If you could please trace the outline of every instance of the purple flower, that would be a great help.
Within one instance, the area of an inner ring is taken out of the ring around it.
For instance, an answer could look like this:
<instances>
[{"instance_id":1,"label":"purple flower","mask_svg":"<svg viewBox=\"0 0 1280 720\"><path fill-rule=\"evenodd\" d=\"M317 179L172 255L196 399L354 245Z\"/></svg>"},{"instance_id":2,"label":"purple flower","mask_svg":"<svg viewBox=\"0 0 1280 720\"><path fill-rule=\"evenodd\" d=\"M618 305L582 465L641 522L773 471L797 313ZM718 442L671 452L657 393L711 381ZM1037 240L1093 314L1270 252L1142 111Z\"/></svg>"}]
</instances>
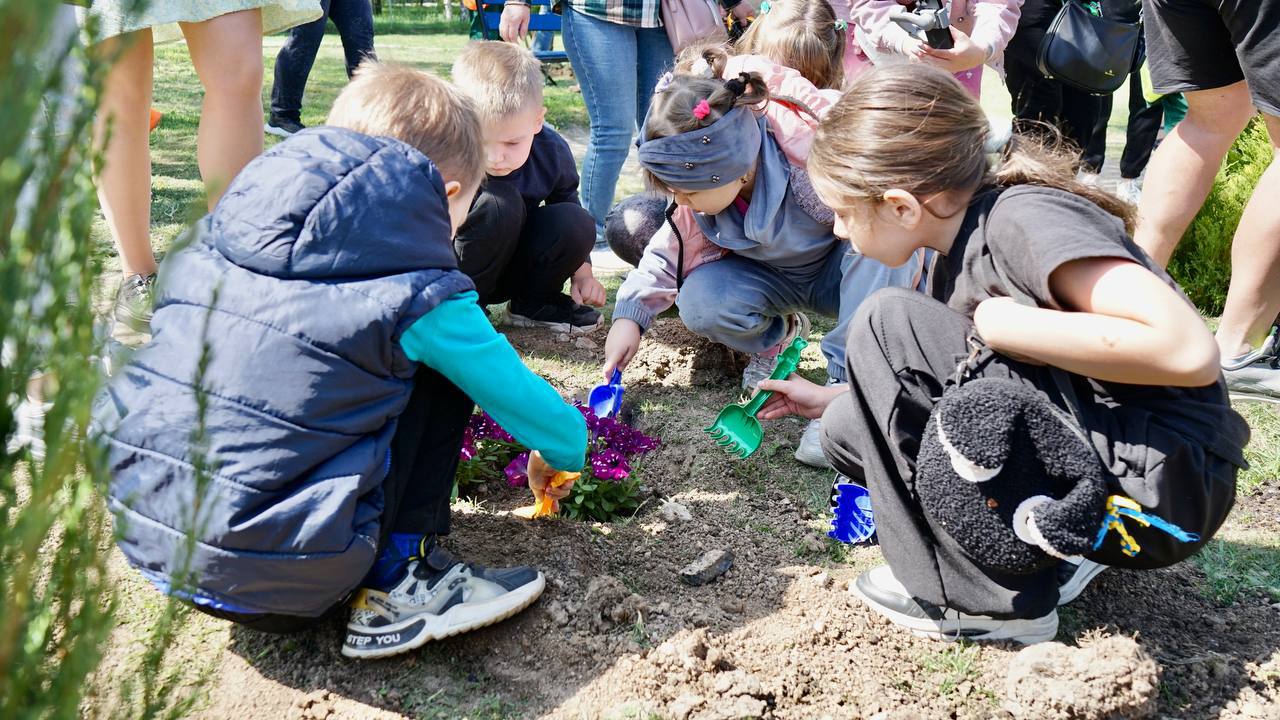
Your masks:
<instances>
[{"instance_id":1,"label":"purple flower","mask_svg":"<svg viewBox=\"0 0 1280 720\"><path fill-rule=\"evenodd\" d=\"M508 433L487 413L482 412L471 416L468 425L476 441L488 439L492 439L508 443L515 443L514 438Z\"/></svg>"},{"instance_id":2,"label":"purple flower","mask_svg":"<svg viewBox=\"0 0 1280 720\"><path fill-rule=\"evenodd\" d=\"M528 484L528 464L530 455L530 451L525 451L516 456L508 465L504 470L504 474L507 478L508 482L511 487L520 487Z\"/></svg>"},{"instance_id":3,"label":"purple flower","mask_svg":"<svg viewBox=\"0 0 1280 720\"><path fill-rule=\"evenodd\" d=\"M463 461L470 461L477 455L477 449L475 445L474 432L469 424L464 431L463 442L460 451L460 459Z\"/></svg>"},{"instance_id":4,"label":"purple flower","mask_svg":"<svg viewBox=\"0 0 1280 720\"><path fill-rule=\"evenodd\" d=\"M591 454L589 458L593 474L597 479L620 480L629 476L631 469L625 456L619 451L612 449L607 449Z\"/></svg>"}]
</instances>

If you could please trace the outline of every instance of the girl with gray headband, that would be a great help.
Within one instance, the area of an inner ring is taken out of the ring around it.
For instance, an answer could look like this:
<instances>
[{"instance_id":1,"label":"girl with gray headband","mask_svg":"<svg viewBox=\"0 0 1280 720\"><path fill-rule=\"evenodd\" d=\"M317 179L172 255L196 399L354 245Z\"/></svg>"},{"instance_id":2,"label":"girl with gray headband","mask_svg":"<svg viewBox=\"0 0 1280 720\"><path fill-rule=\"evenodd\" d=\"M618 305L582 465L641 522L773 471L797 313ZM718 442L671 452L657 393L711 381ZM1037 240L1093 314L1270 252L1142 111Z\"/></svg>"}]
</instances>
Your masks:
<instances>
[{"instance_id":1,"label":"girl with gray headband","mask_svg":"<svg viewBox=\"0 0 1280 720\"><path fill-rule=\"evenodd\" d=\"M794 337L808 335L807 311L838 317L837 327L821 342L832 384L845 381L845 340L849 319L863 299L883 287L914 287L920 281L918 261L894 269L852 252L833 235L833 215L815 196L805 171L789 162L759 111L772 99L759 75L744 73L727 81L686 76L663 79L655 93L642 134L638 156L651 188L672 198L668 218L678 205L694 210L695 227L669 221L660 232L673 235L679 250L671 256L658 251L668 244L656 236L620 289L605 352L605 376L628 365L652 319L675 301L683 322L693 332L753 356L743 378L743 387L752 387L769 374L778 351ZM818 437L816 425L805 433Z\"/></svg>"}]
</instances>

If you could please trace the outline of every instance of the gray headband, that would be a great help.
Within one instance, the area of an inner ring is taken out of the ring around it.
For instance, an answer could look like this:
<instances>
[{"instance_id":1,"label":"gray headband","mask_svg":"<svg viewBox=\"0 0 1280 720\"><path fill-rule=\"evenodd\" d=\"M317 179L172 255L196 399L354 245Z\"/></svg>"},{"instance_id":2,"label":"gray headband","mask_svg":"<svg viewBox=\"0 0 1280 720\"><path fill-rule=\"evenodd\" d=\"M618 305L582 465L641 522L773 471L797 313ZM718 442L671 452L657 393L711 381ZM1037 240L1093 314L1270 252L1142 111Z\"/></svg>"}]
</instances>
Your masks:
<instances>
[{"instance_id":1,"label":"gray headband","mask_svg":"<svg viewBox=\"0 0 1280 720\"><path fill-rule=\"evenodd\" d=\"M639 145L638 155L640 164L668 187L692 191L707 190L721 187L747 174L756 162L762 140L762 132L755 114L744 105L731 110L710 126L682 134L645 141Z\"/></svg>"}]
</instances>

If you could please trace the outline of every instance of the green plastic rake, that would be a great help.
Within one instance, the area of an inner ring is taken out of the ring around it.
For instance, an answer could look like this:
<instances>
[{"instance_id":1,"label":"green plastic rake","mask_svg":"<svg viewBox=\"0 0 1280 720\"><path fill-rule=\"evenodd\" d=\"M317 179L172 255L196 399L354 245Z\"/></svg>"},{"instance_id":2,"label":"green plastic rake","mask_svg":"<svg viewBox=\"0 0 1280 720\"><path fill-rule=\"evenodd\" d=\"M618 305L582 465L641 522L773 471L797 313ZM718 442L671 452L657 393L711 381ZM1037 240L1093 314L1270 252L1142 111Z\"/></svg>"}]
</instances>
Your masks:
<instances>
[{"instance_id":1,"label":"green plastic rake","mask_svg":"<svg viewBox=\"0 0 1280 720\"><path fill-rule=\"evenodd\" d=\"M721 411L712 425L704 429L719 447L743 460L759 449L764 435L762 426L755 416L773 392L758 390L746 404L729 404ZM769 379L780 380L789 377L797 369L801 352L807 345L807 340L797 337L779 355Z\"/></svg>"}]
</instances>

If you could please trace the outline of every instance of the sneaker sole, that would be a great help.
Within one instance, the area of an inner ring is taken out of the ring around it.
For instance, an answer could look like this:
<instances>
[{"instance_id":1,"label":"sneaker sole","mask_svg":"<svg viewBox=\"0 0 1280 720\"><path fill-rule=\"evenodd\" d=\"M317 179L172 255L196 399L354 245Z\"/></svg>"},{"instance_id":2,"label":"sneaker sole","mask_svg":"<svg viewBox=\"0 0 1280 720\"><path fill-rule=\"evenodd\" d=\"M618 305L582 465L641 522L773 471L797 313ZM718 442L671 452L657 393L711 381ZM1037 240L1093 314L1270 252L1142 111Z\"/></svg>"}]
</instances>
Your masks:
<instances>
[{"instance_id":1,"label":"sneaker sole","mask_svg":"<svg viewBox=\"0 0 1280 720\"><path fill-rule=\"evenodd\" d=\"M1053 640L1057 635L1059 620L1056 610L1041 618L997 621L972 620L970 625L949 633L940 630L934 621L904 614L882 606L872 600L857 588L855 583L848 591L863 601L869 609L886 618L896 625L908 630L916 636L950 642L959 640L980 641L1010 641L1027 645ZM987 622L992 625L985 629Z\"/></svg>"},{"instance_id":2,"label":"sneaker sole","mask_svg":"<svg viewBox=\"0 0 1280 720\"><path fill-rule=\"evenodd\" d=\"M524 610L540 597L545 587L545 577L539 572L535 580L485 603L469 605L465 603L454 606L441 615L418 615L371 633L366 627L347 625L348 636L341 650L343 657L373 659L398 655L418 648L430 641L443 639L475 630L500 622ZM348 644L354 635L366 639L366 643L372 647L354 647ZM400 637L407 633L411 634L407 640Z\"/></svg>"},{"instance_id":3,"label":"sneaker sole","mask_svg":"<svg viewBox=\"0 0 1280 720\"><path fill-rule=\"evenodd\" d=\"M1239 392L1229 392L1229 396L1230 400L1245 402L1257 402L1273 404L1280 404L1280 397L1271 395L1251 394Z\"/></svg>"},{"instance_id":4,"label":"sneaker sole","mask_svg":"<svg viewBox=\"0 0 1280 720\"><path fill-rule=\"evenodd\" d=\"M264 132L268 134L283 138L288 138L295 134L286 130L268 124L264 124Z\"/></svg>"},{"instance_id":5,"label":"sneaker sole","mask_svg":"<svg viewBox=\"0 0 1280 720\"><path fill-rule=\"evenodd\" d=\"M1069 581L1060 587L1059 594L1058 606L1065 606L1078 598L1091 581L1109 567L1095 563L1089 568L1082 572L1078 571L1072 575Z\"/></svg>"},{"instance_id":6,"label":"sneaker sole","mask_svg":"<svg viewBox=\"0 0 1280 720\"><path fill-rule=\"evenodd\" d=\"M587 334L593 332L603 324L603 316L594 325L586 326L576 326L569 323L538 321L527 317L514 314L508 311L504 319L504 324L515 327L526 328L545 328L557 333L574 334Z\"/></svg>"}]
</instances>

